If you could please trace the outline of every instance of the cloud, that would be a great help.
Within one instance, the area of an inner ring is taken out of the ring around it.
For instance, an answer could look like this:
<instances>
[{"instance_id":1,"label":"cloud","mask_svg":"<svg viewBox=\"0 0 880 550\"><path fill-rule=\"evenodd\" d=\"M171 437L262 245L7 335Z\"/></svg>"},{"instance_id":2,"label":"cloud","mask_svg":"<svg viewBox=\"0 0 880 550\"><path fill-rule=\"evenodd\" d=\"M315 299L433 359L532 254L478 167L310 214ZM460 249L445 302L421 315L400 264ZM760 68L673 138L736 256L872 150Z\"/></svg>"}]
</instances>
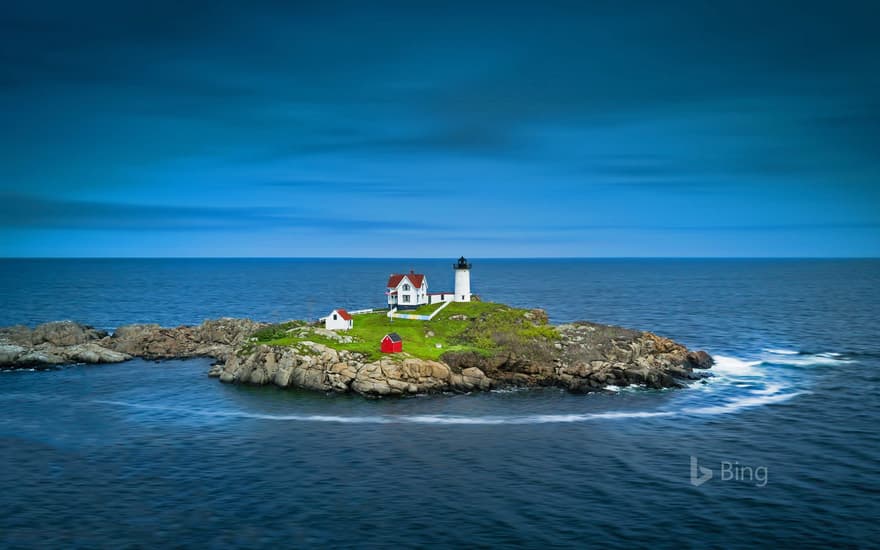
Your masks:
<instances>
[{"instance_id":1,"label":"cloud","mask_svg":"<svg viewBox=\"0 0 880 550\"><path fill-rule=\"evenodd\" d=\"M360 197L369 196L379 196L397 199L416 199L429 197L435 195L435 191L420 183L392 183L370 180L341 180L327 179L323 180L287 179L278 179L262 183L263 187L289 190L298 193L304 193L309 196L339 195Z\"/></svg>"},{"instance_id":2,"label":"cloud","mask_svg":"<svg viewBox=\"0 0 880 550\"><path fill-rule=\"evenodd\" d=\"M804 3L797 6L747 1L591 3L445 3L442 7L391 2L272 2L193 4L158 0L147 5L88 1L74 4L62 2L13 3L0 13L0 127L13 129L0 137L1 227L154 231L248 231L302 229L333 233L370 231L388 234L444 232L453 220L492 240L491 228L509 227L527 243L539 238L638 228L690 232L835 229L837 220L872 221L866 210L877 197L878 106L875 95L880 79L873 67L880 49L870 2ZM609 224L568 228L546 222L579 219ZM106 191L113 201L74 200ZM690 216L695 225L664 223L676 216ZM797 226L766 224L773 221L812 222ZM193 207L138 203L164 200ZM256 206L225 207L242 199Z\"/></svg>"},{"instance_id":3,"label":"cloud","mask_svg":"<svg viewBox=\"0 0 880 550\"><path fill-rule=\"evenodd\" d=\"M334 232L356 232L384 231L398 232L402 229L417 230L436 229L442 227L428 222L409 222L404 226L394 221L334 216L330 213L320 216L287 208L249 207L189 207L131 204L53 199L11 194L0 195L0 228L144 231L209 231L254 230L269 232L279 229L297 230L304 229Z\"/></svg>"}]
</instances>

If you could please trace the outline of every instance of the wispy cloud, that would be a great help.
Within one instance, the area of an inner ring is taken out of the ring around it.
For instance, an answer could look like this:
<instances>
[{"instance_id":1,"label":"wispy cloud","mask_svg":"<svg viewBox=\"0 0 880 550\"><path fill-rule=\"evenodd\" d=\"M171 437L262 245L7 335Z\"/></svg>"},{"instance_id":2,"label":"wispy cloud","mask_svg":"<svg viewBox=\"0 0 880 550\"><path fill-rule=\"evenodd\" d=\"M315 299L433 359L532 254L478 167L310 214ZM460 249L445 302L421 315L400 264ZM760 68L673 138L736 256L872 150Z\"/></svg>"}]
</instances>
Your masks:
<instances>
[{"instance_id":1,"label":"wispy cloud","mask_svg":"<svg viewBox=\"0 0 880 550\"><path fill-rule=\"evenodd\" d=\"M280 178L262 183L262 186L279 189L285 189L299 193L305 193L311 196L331 195L360 196L367 195L400 198L424 198L432 195L436 192L420 183L393 183L369 180L340 180L328 179L324 180L286 179Z\"/></svg>"},{"instance_id":2,"label":"wispy cloud","mask_svg":"<svg viewBox=\"0 0 880 550\"><path fill-rule=\"evenodd\" d=\"M0 195L0 227L42 229L156 231L260 230L269 233L278 229L311 229L334 232L358 232L438 229L444 227L428 222L409 222L405 225L389 220L335 216L330 213L318 216L311 212L287 208L255 207L189 207L64 200L20 195Z\"/></svg>"}]
</instances>

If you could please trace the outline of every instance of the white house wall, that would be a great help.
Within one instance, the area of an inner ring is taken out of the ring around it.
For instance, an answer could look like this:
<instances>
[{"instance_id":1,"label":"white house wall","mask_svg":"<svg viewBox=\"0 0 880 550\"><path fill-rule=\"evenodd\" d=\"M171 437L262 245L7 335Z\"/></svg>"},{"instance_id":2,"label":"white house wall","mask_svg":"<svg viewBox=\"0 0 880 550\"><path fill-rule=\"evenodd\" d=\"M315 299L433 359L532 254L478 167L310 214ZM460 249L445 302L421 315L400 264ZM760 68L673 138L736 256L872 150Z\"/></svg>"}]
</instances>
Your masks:
<instances>
[{"instance_id":1,"label":"white house wall","mask_svg":"<svg viewBox=\"0 0 880 550\"><path fill-rule=\"evenodd\" d=\"M397 305L405 307L423 305L428 303L427 290L427 278L424 278L424 282L422 288L417 288L408 277L404 277L398 285L397 288L398 295ZM403 290L404 285L409 285L410 290L406 291ZM409 301L405 300L404 296L409 296Z\"/></svg>"},{"instance_id":2,"label":"white house wall","mask_svg":"<svg viewBox=\"0 0 880 550\"><path fill-rule=\"evenodd\" d=\"M325 318L325 328L329 330L347 330L351 328L353 324L352 321L343 319L338 313L339 312L334 311L329 315ZM335 321L332 317L336 315L337 319Z\"/></svg>"},{"instance_id":3,"label":"white house wall","mask_svg":"<svg viewBox=\"0 0 880 550\"><path fill-rule=\"evenodd\" d=\"M427 296L429 299L428 303L431 304L446 302L450 302L454 301L455 297L454 293L448 292L449 293L436 294Z\"/></svg>"}]
</instances>

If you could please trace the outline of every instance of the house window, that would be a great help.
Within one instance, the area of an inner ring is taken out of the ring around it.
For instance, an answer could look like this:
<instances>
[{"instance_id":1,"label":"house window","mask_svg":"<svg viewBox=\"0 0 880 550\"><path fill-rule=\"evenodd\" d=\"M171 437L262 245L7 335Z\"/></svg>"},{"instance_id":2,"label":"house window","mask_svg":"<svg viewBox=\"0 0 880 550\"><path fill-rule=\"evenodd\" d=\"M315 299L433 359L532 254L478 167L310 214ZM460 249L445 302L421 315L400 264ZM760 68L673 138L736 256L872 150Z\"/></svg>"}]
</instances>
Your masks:
<instances>
[{"instance_id":1,"label":"house window","mask_svg":"<svg viewBox=\"0 0 880 550\"><path fill-rule=\"evenodd\" d=\"M336 320L338 320L337 314L333 314L333 318L334 322Z\"/></svg>"},{"instance_id":2,"label":"house window","mask_svg":"<svg viewBox=\"0 0 880 550\"><path fill-rule=\"evenodd\" d=\"M410 289L410 285L408 284L404 284L402 288L403 291L409 291Z\"/></svg>"},{"instance_id":3,"label":"house window","mask_svg":"<svg viewBox=\"0 0 880 550\"><path fill-rule=\"evenodd\" d=\"M404 295L403 298L403 302L407 303L410 302L410 296L408 295Z\"/></svg>"}]
</instances>

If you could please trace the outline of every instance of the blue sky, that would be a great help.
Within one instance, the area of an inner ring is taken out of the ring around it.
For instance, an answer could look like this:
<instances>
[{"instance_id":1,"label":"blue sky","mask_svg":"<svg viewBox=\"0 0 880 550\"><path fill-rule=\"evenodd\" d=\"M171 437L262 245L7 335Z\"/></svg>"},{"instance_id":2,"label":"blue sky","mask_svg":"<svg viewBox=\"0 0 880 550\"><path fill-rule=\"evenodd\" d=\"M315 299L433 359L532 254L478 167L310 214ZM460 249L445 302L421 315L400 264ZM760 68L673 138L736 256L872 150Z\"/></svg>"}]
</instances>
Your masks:
<instances>
[{"instance_id":1,"label":"blue sky","mask_svg":"<svg viewBox=\"0 0 880 550\"><path fill-rule=\"evenodd\" d=\"M874 28L880 9L872 2L635 2L445 3L420 8L411 3L157 2L134 7L128 3L12 2L0 15L0 256L343 256L350 257L729 256L880 256L880 36Z\"/></svg>"}]
</instances>

